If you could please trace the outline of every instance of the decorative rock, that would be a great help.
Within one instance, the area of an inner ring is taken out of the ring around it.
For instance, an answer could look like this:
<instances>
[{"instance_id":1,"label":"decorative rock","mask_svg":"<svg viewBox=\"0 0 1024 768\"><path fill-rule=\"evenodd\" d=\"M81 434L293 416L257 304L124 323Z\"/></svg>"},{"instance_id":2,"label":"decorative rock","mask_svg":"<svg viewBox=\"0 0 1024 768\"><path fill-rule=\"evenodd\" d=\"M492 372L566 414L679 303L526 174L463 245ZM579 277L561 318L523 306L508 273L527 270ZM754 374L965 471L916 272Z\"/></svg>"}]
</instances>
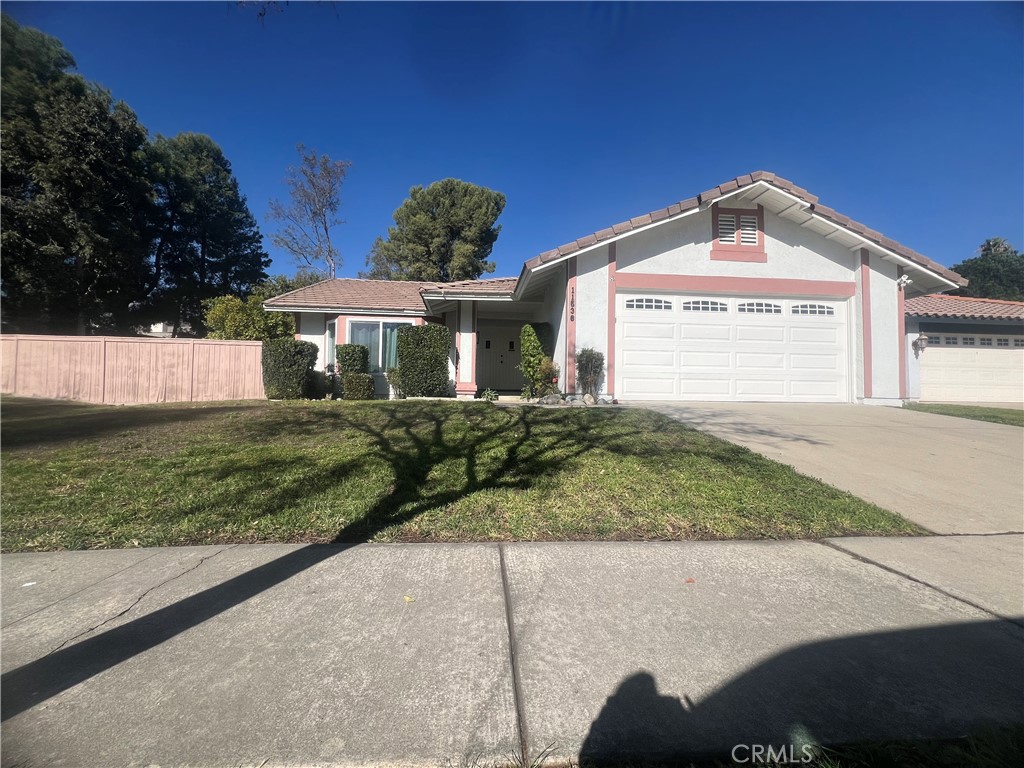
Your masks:
<instances>
[{"instance_id":1,"label":"decorative rock","mask_svg":"<svg viewBox=\"0 0 1024 768\"><path fill-rule=\"evenodd\" d=\"M556 394L550 394L540 398L539 403L549 405L558 405L561 401L561 397Z\"/></svg>"},{"instance_id":2,"label":"decorative rock","mask_svg":"<svg viewBox=\"0 0 1024 768\"><path fill-rule=\"evenodd\" d=\"M611 397L606 396L602 396L598 398L598 402L601 404L609 405L613 402Z\"/></svg>"},{"instance_id":3,"label":"decorative rock","mask_svg":"<svg viewBox=\"0 0 1024 768\"><path fill-rule=\"evenodd\" d=\"M588 393L583 396L583 400L584 404L589 405L593 405L597 402L595 398L592 394Z\"/></svg>"}]
</instances>

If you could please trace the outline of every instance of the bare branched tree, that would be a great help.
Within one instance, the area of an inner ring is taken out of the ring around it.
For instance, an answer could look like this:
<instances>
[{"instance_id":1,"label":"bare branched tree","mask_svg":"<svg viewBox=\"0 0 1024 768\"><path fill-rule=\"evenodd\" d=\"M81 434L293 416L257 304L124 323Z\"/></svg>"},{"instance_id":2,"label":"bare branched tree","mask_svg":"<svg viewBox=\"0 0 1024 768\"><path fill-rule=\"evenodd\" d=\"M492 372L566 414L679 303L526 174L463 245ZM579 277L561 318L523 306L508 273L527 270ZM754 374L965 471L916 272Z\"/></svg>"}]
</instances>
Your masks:
<instances>
[{"instance_id":1,"label":"bare branched tree","mask_svg":"<svg viewBox=\"0 0 1024 768\"><path fill-rule=\"evenodd\" d=\"M331 235L333 229L344 222L336 216L340 206L340 191L351 162L333 160L327 155L319 155L315 149L307 151L304 145L300 144L296 146L300 157L300 165L289 167L286 179L291 198L287 205L277 200L269 201L269 219L283 224L280 230L271 236L273 244L289 252L299 264L317 271L330 278L334 278L341 263L340 253L333 243Z\"/></svg>"}]
</instances>

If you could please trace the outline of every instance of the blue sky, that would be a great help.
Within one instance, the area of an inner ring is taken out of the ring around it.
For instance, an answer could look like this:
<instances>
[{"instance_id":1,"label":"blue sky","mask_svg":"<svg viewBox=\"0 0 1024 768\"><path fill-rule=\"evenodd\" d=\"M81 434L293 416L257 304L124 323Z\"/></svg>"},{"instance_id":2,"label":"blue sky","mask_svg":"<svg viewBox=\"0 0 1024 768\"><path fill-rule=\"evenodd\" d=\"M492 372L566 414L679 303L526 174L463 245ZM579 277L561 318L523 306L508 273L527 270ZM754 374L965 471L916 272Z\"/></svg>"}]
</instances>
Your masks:
<instances>
[{"instance_id":1,"label":"blue sky","mask_svg":"<svg viewBox=\"0 0 1024 768\"><path fill-rule=\"evenodd\" d=\"M525 259L580 236L672 203L754 169L771 170L818 194L822 202L949 266L971 255L986 237L1003 236L1021 249L1024 234L1024 3L775 4L709 3L434 4L292 3L258 23L254 9L230 3L4 3L4 12L61 39L77 60L79 71L128 103L152 134L209 133L223 148L265 236L267 200L285 195L283 177L298 141L353 164L342 194L342 276L356 275L375 236L382 235L411 187L451 176L497 189L508 198L493 256L499 275L516 275ZM275 273L292 273L295 265L266 240Z\"/></svg>"}]
</instances>

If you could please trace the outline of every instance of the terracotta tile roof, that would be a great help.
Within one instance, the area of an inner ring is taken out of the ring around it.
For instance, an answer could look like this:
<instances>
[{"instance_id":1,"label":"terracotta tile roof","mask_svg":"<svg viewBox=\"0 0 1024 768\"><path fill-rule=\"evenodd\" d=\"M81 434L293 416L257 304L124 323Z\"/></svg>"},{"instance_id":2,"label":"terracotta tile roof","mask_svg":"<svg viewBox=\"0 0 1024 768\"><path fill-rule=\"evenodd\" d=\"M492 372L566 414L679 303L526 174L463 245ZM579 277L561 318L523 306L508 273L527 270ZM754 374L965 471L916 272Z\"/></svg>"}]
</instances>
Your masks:
<instances>
[{"instance_id":1,"label":"terracotta tile roof","mask_svg":"<svg viewBox=\"0 0 1024 768\"><path fill-rule=\"evenodd\" d=\"M315 308L373 310L384 310L426 312L420 293L424 288L431 288L440 284L427 282L370 280L338 278L323 281L267 300L263 306L278 309L310 309Z\"/></svg>"},{"instance_id":2,"label":"terracotta tile roof","mask_svg":"<svg viewBox=\"0 0 1024 768\"><path fill-rule=\"evenodd\" d=\"M762 181L795 197L808 204L813 212L839 226L855 233L917 264L930 270L959 285L967 285L966 279L919 253L819 203L819 198L796 184L767 171L757 171L741 176L712 188L700 194L669 206L612 226L595 233L542 253L525 263L526 268L531 269L594 244L659 221L667 220L697 208L702 204L710 202L736 190Z\"/></svg>"},{"instance_id":3,"label":"terracotta tile roof","mask_svg":"<svg viewBox=\"0 0 1024 768\"><path fill-rule=\"evenodd\" d=\"M500 278L443 283L412 281L394 281L339 278L323 281L264 301L264 306L276 309L299 309L376 310L426 313L422 293L453 289L462 294L476 294L487 296L511 294L515 289L518 278Z\"/></svg>"},{"instance_id":4,"label":"terracotta tile roof","mask_svg":"<svg viewBox=\"0 0 1024 768\"><path fill-rule=\"evenodd\" d=\"M954 317L978 319L991 319L1024 320L1024 302L1007 301L982 298L950 296L939 294L931 294L905 300L905 314L921 317Z\"/></svg>"},{"instance_id":5,"label":"terracotta tile roof","mask_svg":"<svg viewBox=\"0 0 1024 768\"><path fill-rule=\"evenodd\" d=\"M519 279L515 277L504 277L479 280L456 281L451 283L437 284L423 289L423 294L435 294L441 291L450 291L462 294L478 294L483 296L512 294L515 290Z\"/></svg>"}]
</instances>

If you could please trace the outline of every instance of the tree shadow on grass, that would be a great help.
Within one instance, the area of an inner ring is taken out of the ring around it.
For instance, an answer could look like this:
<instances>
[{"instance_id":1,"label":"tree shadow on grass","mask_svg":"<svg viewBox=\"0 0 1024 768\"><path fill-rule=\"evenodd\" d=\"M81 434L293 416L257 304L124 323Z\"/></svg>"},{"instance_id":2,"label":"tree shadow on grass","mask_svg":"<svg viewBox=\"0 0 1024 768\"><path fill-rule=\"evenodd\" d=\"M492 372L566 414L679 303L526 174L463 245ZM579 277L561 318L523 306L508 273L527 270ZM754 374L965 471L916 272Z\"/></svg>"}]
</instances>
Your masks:
<instances>
[{"instance_id":1,"label":"tree shadow on grass","mask_svg":"<svg viewBox=\"0 0 1024 768\"><path fill-rule=\"evenodd\" d=\"M124 661L146 651L343 552L355 542L367 541L390 527L409 521L427 510L445 506L478 491L505 488L527 489L541 478L559 472L568 462L606 444L600 434L568 429L553 414L525 409L507 419L478 419L472 410L445 405L422 407L382 404L369 414L341 409L323 409L322 418L337 426L357 430L372 442L393 473L393 485L361 518L339 529L331 545L309 545L174 603L86 639L3 674L0 720L8 719ZM459 486L426 492L432 472L453 459L464 460L464 475ZM290 429L300 435L309 425L245 424L246 438L257 441L283 436ZM306 486L282 488L275 504L282 504L310 491ZM496 445L504 446L496 460L481 462L478 453L486 449L493 453ZM635 431L624 425L618 436L629 441ZM350 474L356 467L336 467L331 472Z\"/></svg>"}]
</instances>

